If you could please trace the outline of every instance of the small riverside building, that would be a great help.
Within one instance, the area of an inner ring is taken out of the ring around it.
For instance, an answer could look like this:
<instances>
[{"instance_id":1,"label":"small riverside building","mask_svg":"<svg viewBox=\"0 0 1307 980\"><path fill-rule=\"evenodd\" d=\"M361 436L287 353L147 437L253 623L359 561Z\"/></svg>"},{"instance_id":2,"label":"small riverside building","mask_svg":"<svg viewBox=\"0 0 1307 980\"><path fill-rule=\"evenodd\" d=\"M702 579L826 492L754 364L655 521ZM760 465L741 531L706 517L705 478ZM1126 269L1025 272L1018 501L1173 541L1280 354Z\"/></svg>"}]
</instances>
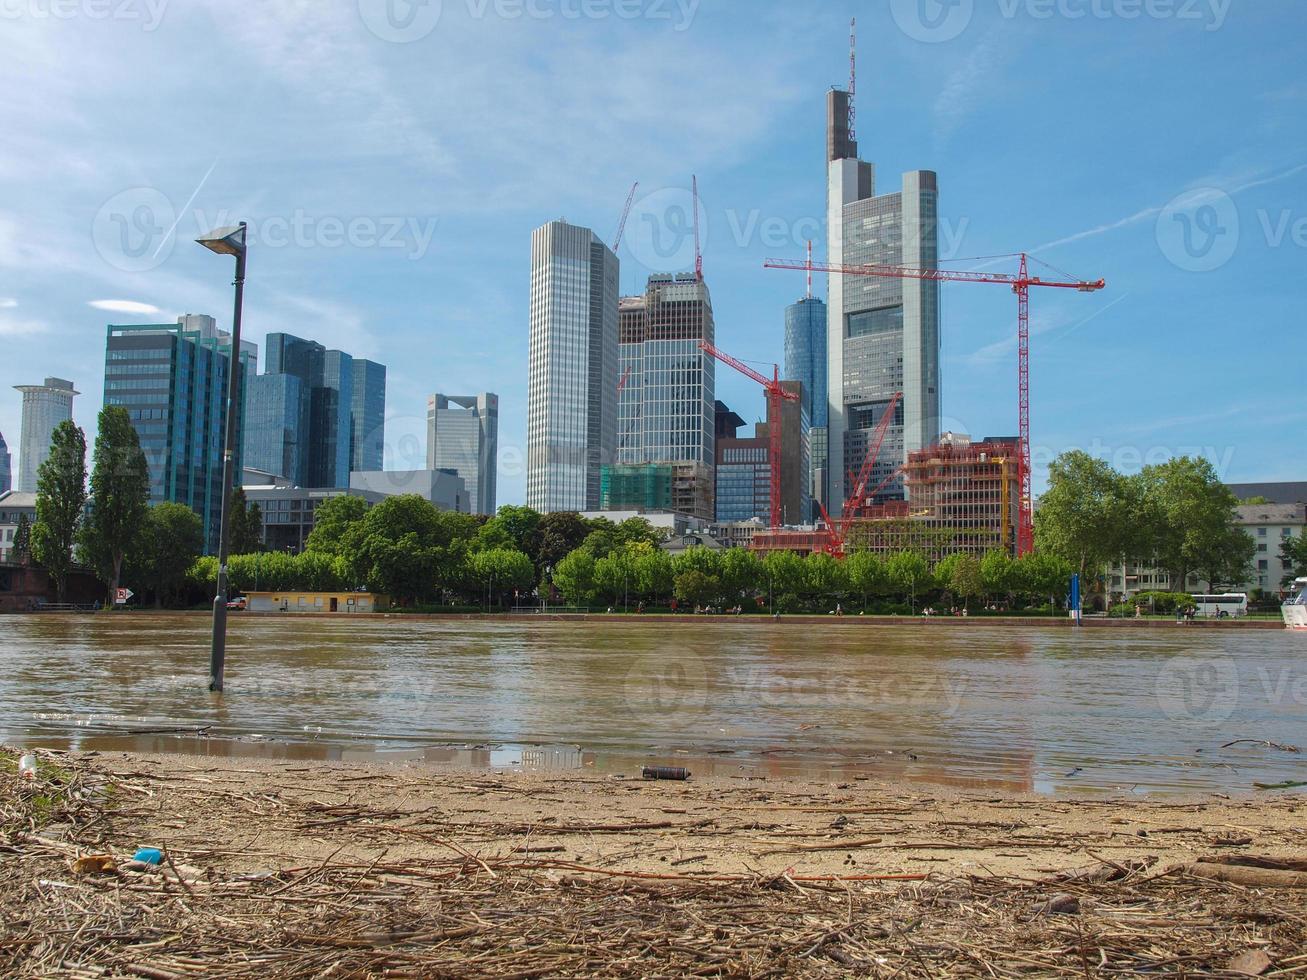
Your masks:
<instances>
[{"instance_id":1,"label":"small riverside building","mask_svg":"<svg viewBox=\"0 0 1307 980\"><path fill-rule=\"evenodd\" d=\"M261 613L336 614L343 615L380 613L390 609L390 597L370 593L354 592L312 592L285 591L281 592L245 592L248 611Z\"/></svg>"}]
</instances>

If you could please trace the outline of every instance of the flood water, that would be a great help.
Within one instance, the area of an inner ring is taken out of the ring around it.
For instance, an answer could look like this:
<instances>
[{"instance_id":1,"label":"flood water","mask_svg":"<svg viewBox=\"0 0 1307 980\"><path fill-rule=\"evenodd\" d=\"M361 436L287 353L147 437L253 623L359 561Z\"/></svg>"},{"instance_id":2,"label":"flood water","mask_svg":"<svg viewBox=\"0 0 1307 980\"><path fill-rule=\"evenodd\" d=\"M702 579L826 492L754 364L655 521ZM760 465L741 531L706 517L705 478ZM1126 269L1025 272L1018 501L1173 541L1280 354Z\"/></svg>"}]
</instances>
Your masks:
<instances>
[{"instance_id":1,"label":"flood water","mask_svg":"<svg viewBox=\"0 0 1307 980\"><path fill-rule=\"evenodd\" d=\"M1257 630L1060 628L1051 626L878 624L864 622L612 623L231 617L225 695L206 692L209 622L203 615L0 616L0 739L11 744L103 750L185 751L228 756L254 755L638 773L641 763L689 766L695 773L750 778L800 775L848 779L860 776L1043 792L1252 792L1255 784L1307 779L1307 756L1250 744L1222 747L1238 739L1307 744L1307 636Z\"/></svg>"}]
</instances>

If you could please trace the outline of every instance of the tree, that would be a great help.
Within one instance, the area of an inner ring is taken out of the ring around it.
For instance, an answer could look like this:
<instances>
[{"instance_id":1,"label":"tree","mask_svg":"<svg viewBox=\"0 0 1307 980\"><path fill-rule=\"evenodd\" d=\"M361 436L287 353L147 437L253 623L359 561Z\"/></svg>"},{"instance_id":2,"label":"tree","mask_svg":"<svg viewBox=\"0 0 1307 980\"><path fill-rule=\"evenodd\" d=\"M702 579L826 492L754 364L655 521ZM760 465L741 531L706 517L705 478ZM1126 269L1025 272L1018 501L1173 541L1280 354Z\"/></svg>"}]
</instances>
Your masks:
<instances>
[{"instance_id":1,"label":"tree","mask_svg":"<svg viewBox=\"0 0 1307 980\"><path fill-rule=\"evenodd\" d=\"M850 590L861 595L864 609L871 595L879 594L886 585L886 575L884 563L873 553L866 551L856 551L845 560L845 569Z\"/></svg>"},{"instance_id":2,"label":"tree","mask_svg":"<svg viewBox=\"0 0 1307 980\"><path fill-rule=\"evenodd\" d=\"M1231 530L1236 527L1237 498L1217 477L1214 467L1206 459L1182 457L1142 469L1138 479L1144 506L1142 524L1156 562L1171 575L1173 591L1183 591L1190 573L1210 569L1225 573L1238 563L1247 547Z\"/></svg>"},{"instance_id":3,"label":"tree","mask_svg":"<svg viewBox=\"0 0 1307 980\"><path fill-rule=\"evenodd\" d=\"M1092 573L1096 576L1105 565L1124 556L1143 557L1138 536L1131 533L1135 523L1132 519L1136 504L1134 487L1108 464L1081 451L1071 451L1058 456L1049 466L1049 488L1041 498L1036 520L1037 539L1040 550L1049 550L1076 565L1083 579Z\"/></svg>"},{"instance_id":4,"label":"tree","mask_svg":"<svg viewBox=\"0 0 1307 980\"><path fill-rule=\"evenodd\" d=\"M724 593L728 603L737 603L743 599L756 593L760 581L763 577L762 563L758 556L747 548L730 548L723 553L718 564Z\"/></svg>"},{"instance_id":5,"label":"tree","mask_svg":"<svg viewBox=\"0 0 1307 980\"><path fill-rule=\"evenodd\" d=\"M718 598L721 590L721 581L715 576L707 575L696 569L692 568L677 575L674 581L674 594L678 601L697 607L710 604Z\"/></svg>"},{"instance_id":6,"label":"tree","mask_svg":"<svg viewBox=\"0 0 1307 980\"><path fill-rule=\"evenodd\" d=\"M80 529L79 539L85 557L108 588L107 606L112 609L121 578L124 559L143 532L149 505L150 483L148 465L126 408L108 405L99 413L90 486L92 504L89 516Z\"/></svg>"},{"instance_id":7,"label":"tree","mask_svg":"<svg viewBox=\"0 0 1307 980\"><path fill-rule=\"evenodd\" d=\"M962 599L965 608L971 599L981 596L984 591L980 562L973 555L964 553L957 556L958 560L954 566L948 587L952 594Z\"/></svg>"},{"instance_id":8,"label":"tree","mask_svg":"<svg viewBox=\"0 0 1307 980\"><path fill-rule=\"evenodd\" d=\"M502 506L496 516L486 522L486 526L503 530L514 549L524 553L536 564L539 551L539 531L542 519L541 514L533 509L525 506Z\"/></svg>"},{"instance_id":9,"label":"tree","mask_svg":"<svg viewBox=\"0 0 1307 980\"><path fill-rule=\"evenodd\" d=\"M915 552L899 552L889 556L885 563L885 575L893 594L902 599L911 599L915 607L915 598L918 593L929 588L932 583L929 565L924 557Z\"/></svg>"},{"instance_id":10,"label":"tree","mask_svg":"<svg viewBox=\"0 0 1307 980\"><path fill-rule=\"evenodd\" d=\"M542 571L556 567L565 557L577 548L581 546L590 532L590 528L586 521L575 512L555 512L543 516L538 527L538 552L537 556L538 568Z\"/></svg>"},{"instance_id":11,"label":"tree","mask_svg":"<svg viewBox=\"0 0 1307 980\"><path fill-rule=\"evenodd\" d=\"M10 551L10 560L17 564L26 564L31 558L31 525L26 514L22 513L19 518Z\"/></svg>"},{"instance_id":12,"label":"tree","mask_svg":"<svg viewBox=\"0 0 1307 980\"><path fill-rule=\"evenodd\" d=\"M324 500L317 506L314 516L314 527L305 544L305 550L335 555L344 553L346 536L357 525L361 523L367 513L369 505L363 498L349 495L342 495Z\"/></svg>"},{"instance_id":13,"label":"tree","mask_svg":"<svg viewBox=\"0 0 1307 980\"><path fill-rule=\"evenodd\" d=\"M501 606L504 598L513 593L532 589L535 583L535 568L528 556L514 549L496 549L474 553L470 560L470 571L475 581Z\"/></svg>"},{"instance_id":14,"label":"tree","mask_svg":"<svg viewBox=\"0 0 1307 980\"><path fill-rule=\"evenodd\" d=\"M980 560L979 571L983 592L992 599L1004 598L1010 600L1013 589L1014 574L1012 558L1005 551L991 550Z\"/></svg>"},{"instance_id":15,"label":"tree","mask_svg":"<svg viewBox=\"0 0 1307 980\"><path fill-rule=\"evenodd\" d=\"M390 595L400 602L422 601L435 595L437 588L464 580L467 545L477 531L477 520L469 516L440 510L419 495L402 495L388 498L368 509L362 520L352 523L340 539L341 552L350 560L354 577L366 582L371 591Z\"/></svg>"},{"instance_id":16,"label":"tree","mask_svg":"<svg viewBox=\"0 0 1307 980\"><path fill-rule=\"evenodd\" d=\"M1290 570L1282 584L1287 585L1291 584L1292 579L1299 577L1307 577L1307 532L1298 536L1284 539L1282 543L1280 555L1282 563ZM17 549L17 536L14 543Z\"/></svg>"},{"instance_id":17,"label":"tree","mask_svg":"<svg viewBox=\"0 0 1307 980\"><path fill-rule=\"evenodd\" d=\"M1256 552L1256 543L1251 535L1238 526L1232 524L1223 530L1206 537L1197 544L1195 551L1195 568L1213 593L1220 592L1223 588L1238 586L1248 581L1253 576L1252 565Z\"/></svg>"},{"instance_id":18,"label":"tree","mask_svg":"<svg viewBox=\"0 0 1307 980\"><path fill-rule=\"evenodd\" d=\"M39 468L36 503L36 519L32 529L32 554L38 564L45 568L55 582L58 601L63 602L66 595L67 577L73 563L73 549L86 500L86 447L84 432L70 421L62 421L53 431L49 455Z\"/></svg>"},{"instance_id":19,"label":"tree","mask_svg":"<svg viewBox=\"0 0 1307 980\"><path fill-rule=\"evenodd\" d=\"M190 508L180 503L164 502L148 508L143 523L143 528L128 559L128 575L140 576L142 587L153 592L156 607L165 604L178 592L184 579L203 549L204 533L202 519Z\"/></svg>"},{"instance_id":20,"label":"tree","mask_svg":"<svg viewBox=\"0 0 1307 980\"><path fill-rule=\"evenodd\" d=\"M1047 600L1055 605L1060 597L1067 594L1071 578L1076 569L1064 558L1044 552L1036 552L1019 557L1012 564L1012 588L1014 592L1041 601Z\"/></svg>"},{"instance_id":21,"label":"tree","mask_svg":"<svg viewBox=\"0 0 1307 980\"><path fill-rule=\"evenodd\" d=\"M635 556L635 570L639 585L639 595L657 603L665 597L670 598L674 593L674 575L672 557L660 548L637 544L634 548Z\"/></svg>"},{"instance_id":22,"label":"tree","mask_svg":"<svg viewBox=\"0 0 1307 980\"><path fill-rule=\"evenodd\" d=\"M263 533L261 509L257 503L249 504L242 488L233 488L229 514L230 528L229 553L233 555L253 554L263 549Z\"/></svg>"},{"instance_id":23,"label":"tree","mask_svg":"<svg viewBox=\"0 0 1307 980\"><path fill-rule=\"evenodd\" d=\"M555 566L552 580L554 585L572 605L588 606L594 599L596 588L595 572L596 560L593 554L585 547L574 550Z\"/></svg>"},{"instance_id":24,"label":"tree","mask_svg":"<svg viewBox=\"0 0 1307 980\"><path fill-rule=\"evenodd\" d=\"M763 568L767 581L769 597L773 607L785 612L794 608L799 596L803 591L806 579L804 561L792 551L775 551L765 554L763 561Z\"/></svg>"},{"instance_id":25,"label":"tree","mask_svg":"<svg viewBox=\"0 0 1307 980\"><path fill-rule=\"evenodd\" d=\"M810 602L828 605L833 602L838 603L848 589L848 581L844 564L829 554L819 552L808 555L804 562L804 590Z\"/></svg>"}]
</instances>

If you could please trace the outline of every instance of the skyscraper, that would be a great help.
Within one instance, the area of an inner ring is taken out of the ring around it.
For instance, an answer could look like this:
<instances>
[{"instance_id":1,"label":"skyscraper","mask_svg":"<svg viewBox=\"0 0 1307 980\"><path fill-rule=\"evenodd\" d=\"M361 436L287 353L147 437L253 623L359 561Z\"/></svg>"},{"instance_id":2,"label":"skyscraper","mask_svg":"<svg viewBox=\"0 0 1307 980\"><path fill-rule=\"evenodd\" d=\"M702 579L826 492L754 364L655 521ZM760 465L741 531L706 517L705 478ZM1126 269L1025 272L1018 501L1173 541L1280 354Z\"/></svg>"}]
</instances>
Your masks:
<instances>
[{"instance_id":1,"label":"skyscraper","mask_svg":"<svg viewBox=\"0 0 1307 980\"><path fill-rule=\"evenodd\" d=\"M715 360L699 349L700 341L715 341L715 325L709 288L696 274L650 275L644 296L622 298L620 305L619 351L622 388L619 398L618 464L631 465L658 463L678 464L685 479L702 482L702 492L684 496L694 515L710 521L714 514Z\"/></svg>"},{"instance_id":2,"label":"skyscraper","mask_svg":"<svg viewBox=\"0 0 1307 980\"><path fill-rule=\"evenodd\" d=\"M195 317L182 317L176 325L108 326L103 404L126 408L138 436L149 467L152 502L173 501L190 506L204 520L206 553L217 551L221 507L226 395L231 358L231 336L213 328L211 318L197 330L187 328L198 323ZM249 377L256 355L243 343L240 363L243 376ZM241 469L239 432L236 473Z\"/></svg>"},{"instance_id":3,"label":"skyscraper","mask_svg":"<svg viewBox=\"0 0 1307 980\"><path fill-rule=\"evenodd\" d=\"M829 284L828 355L827 509L834 514L850 491L847 473L860 470L871 434L896 391L904 394L884 444L874 482L905 462L908 453L933 444L939 436L940 399L939 283L925 280L831 275ZM828 260L835 264L886 264L922 268L937 268L937 175L932 171L915 171L904 174L898 192L876 196L874 165L858 159L858 147L848 128L849 93L836 90L828 94ZM903 498L903 481L894 480L879 499Z\"/></svg>"},{"instance_id":4,"label":"skyscraper","mask_svg":"<svg viewBox=\"0 0 1307 980\"><path fill-rule=\"evenodd\" d=\"M39 467L48 458L53 431L61 422L71 420L73 398L80 393L74 390L73 382L48 376L43 384L14 386L23 394L21 432L19 450L19 467L18 492L36 493Z\"/></svg>"},{"instance_id":5,"label":"skyscraper","mask_svg":"<svg viewBox=\"0 0 1307 980\"><path fill-rule=\"evenodd\" d=\"M0 434L0 494L8 492L12 487L11 457L2 434Z\"/></svg>"},{"instance_id":6,"label":"skyscraper","mask_svg":"<svg viewBox=\"0 0 1307 980\"><path fill-rule=\"evenodd\" d=\"M542 512L594 510L599 506L601 466L615 459L617 436L618 332L618 258L591 230L558 220L534 230L532 238L531 269L527 505Z\"/></svg>"},{"instance_id":7,"label":"skyscraper","mask_svg":"<svg viewBox=\"0 0 1307 980\"><path fill-rule=\"evenodd\" d=\"M382 468L384 434L386 367L289 334L275 333L267 335L266 374L251 379L246 398L245 465L284 477L303 487L347 489L352 470L377 471Z\"/></svg>"},{"instance_id":8,"label":"skyscraper","mask_svg":"<svg viewBox=\"0 0 1307 980\"><path fill-rule=\"evenodd\" d=\"M364 472L379 471L383 468L386 401L386 366L369 360L355 359L353 363L353 395L350 409L352 430L349 467L351 472Z\"/></svg>"},{"instance_id":9,"label":"skyscraper","mask_svg":"<svg viewBox=\"0 0 1307 980\"><path fill-rule=\"evenodd\" d=\"M491 392L473 396L432 394L428 402L427 470L454 470L464 481L470 498L472 513L492 516L496 511L498 396Z\"/></svg>"},{"instance_id":10,"label":"skyscraper","mask_svg":"<svg viewBox=\"0 0 1307 980\"><path fill-rule=\"evenodd\" d=\"M808 493L812 499L824 501L827 457L828 395L827 353L828 345L828 324L826 304L819 299L809 296L785 308L785 378L802 382L805 408L809 419L810 471Z\"/></svg>"}]
</instances>

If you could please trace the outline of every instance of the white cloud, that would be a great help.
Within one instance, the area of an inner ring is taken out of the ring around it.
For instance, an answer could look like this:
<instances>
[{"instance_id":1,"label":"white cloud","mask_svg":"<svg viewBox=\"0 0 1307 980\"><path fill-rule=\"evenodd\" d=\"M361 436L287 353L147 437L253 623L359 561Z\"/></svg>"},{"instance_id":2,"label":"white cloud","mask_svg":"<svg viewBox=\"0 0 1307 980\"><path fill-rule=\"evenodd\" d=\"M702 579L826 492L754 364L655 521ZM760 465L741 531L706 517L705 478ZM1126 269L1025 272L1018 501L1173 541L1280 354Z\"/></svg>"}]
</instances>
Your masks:
<instances>
[{"instance_id":1,"label":"white cloud","mask_svg":"<svg viewBox=\"0 0 1307 980\"><path fill-rule=\"evenodd\" d=\"M49 324L36 319L12 317L5 315L0 315L0 337L13 338L49 333Z\"/></svg>"},{"instance_id":2,"label":"white cloud","mask_svg":"<svg viewBox=\"0 0 1307 980\"><path fill-rule=\"evenodd\" d=\"M9 309L17 307L19 305L16 299L10 298L0 298L0 309Z\"/></svg>"},{"instance_id":3,"label":"white cloud","mask_svg":"<svg viewBox=\"0 0 1307 980\"><path fill-rule=\"evenodd\" d=\"M89 301L87 305L97 309L112 312L132 314L156 314L162 311L157 307L146 303L128 300L117 300L107 299Z\"/></svg>"}]
</instances>

